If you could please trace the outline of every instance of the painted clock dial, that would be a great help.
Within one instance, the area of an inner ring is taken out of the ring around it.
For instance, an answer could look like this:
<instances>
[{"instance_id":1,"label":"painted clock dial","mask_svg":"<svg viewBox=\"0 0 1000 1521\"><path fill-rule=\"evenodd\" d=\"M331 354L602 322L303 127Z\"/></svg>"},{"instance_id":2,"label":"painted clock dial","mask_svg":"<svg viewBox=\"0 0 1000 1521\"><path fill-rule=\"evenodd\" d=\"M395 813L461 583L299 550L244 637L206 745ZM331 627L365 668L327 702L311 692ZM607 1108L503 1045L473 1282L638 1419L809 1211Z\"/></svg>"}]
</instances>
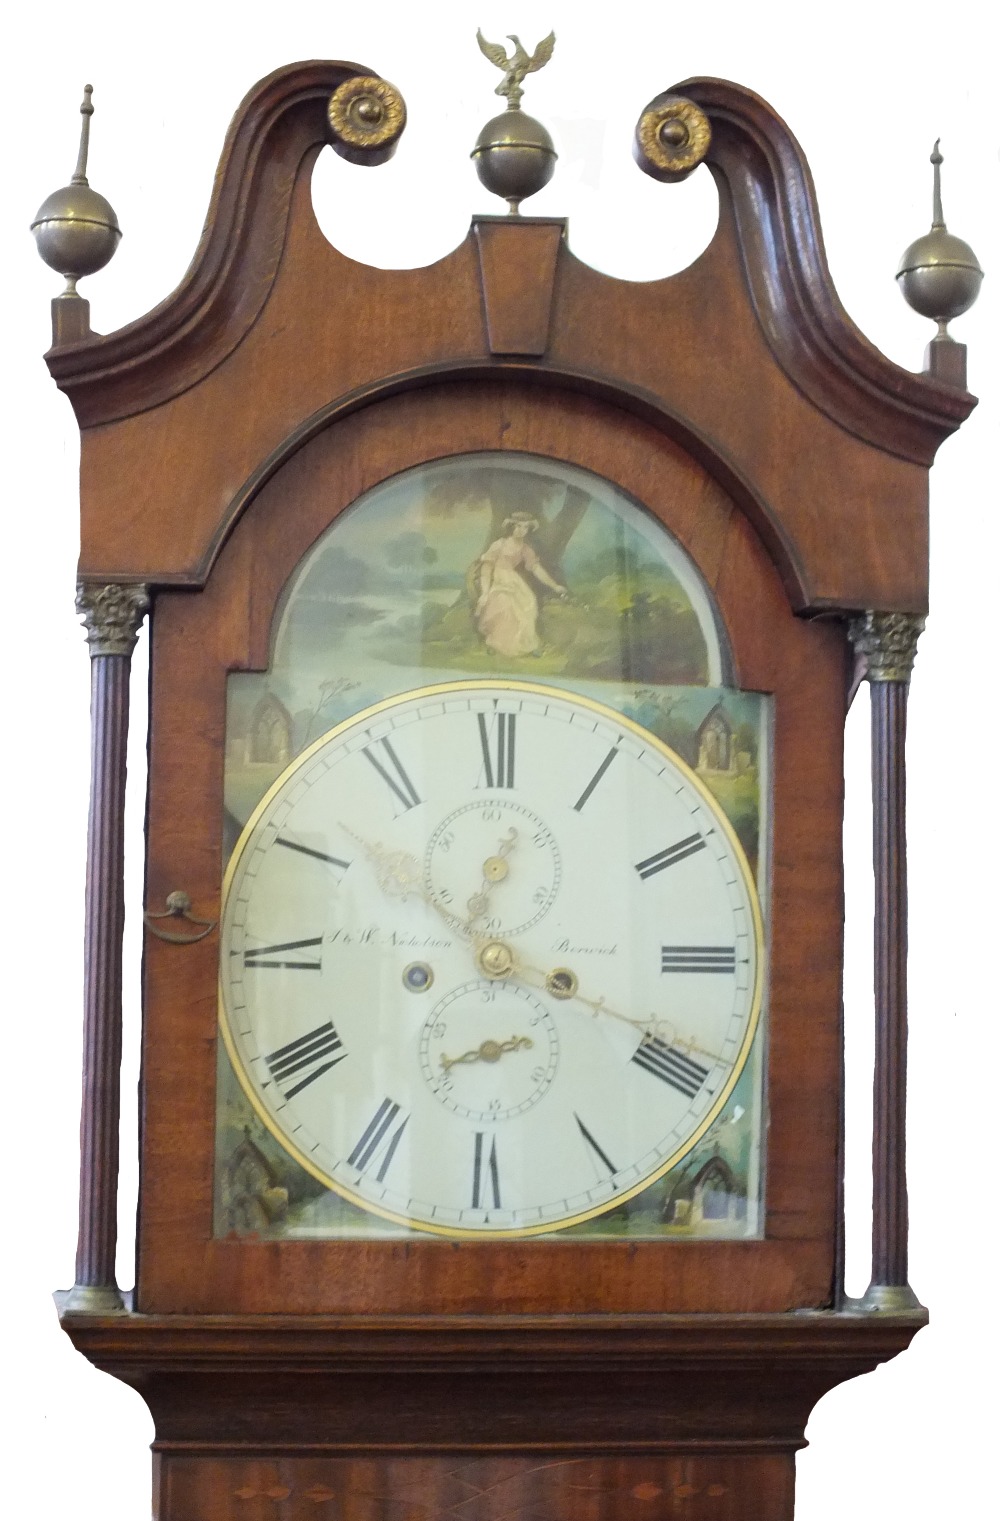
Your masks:
<instances>
[{"instance_id":1,"label":"painted clock dial","mask_svg":"<svg viewBox=\"0 0 1000 1521\"><path fill-rule=\"evenodd\" d=\"M679 1162L717 1117L747 1058L759 1014L763 971L761 918L750 870L732 829L696 775L662 742L609 708L562 690L517 681L462 681L413 691L362 712L313 743L280 776L251 815L226 872L219 1012L226 1045L246 1094L273 1135L314 1177L364 1209L418 1230L451 1236L530 1235L558 1230L613 1208Z\"/></svg>"}]
</instances>

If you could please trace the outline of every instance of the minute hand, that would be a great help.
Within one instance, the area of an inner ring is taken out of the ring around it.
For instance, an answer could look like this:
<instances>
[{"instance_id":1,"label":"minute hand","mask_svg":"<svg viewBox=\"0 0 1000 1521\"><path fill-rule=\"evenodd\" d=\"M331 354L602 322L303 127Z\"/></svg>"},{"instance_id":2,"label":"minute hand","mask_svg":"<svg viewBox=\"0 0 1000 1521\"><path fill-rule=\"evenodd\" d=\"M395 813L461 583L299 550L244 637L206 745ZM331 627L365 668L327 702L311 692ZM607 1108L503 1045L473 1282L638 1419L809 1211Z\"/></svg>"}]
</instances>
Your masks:
<instances>
[{"instance_id":1,"label":"minute hand","mask_svg":"<svg viewBox=\"0 0 1000 1521\"><path fill-rule=\"evenodd\" d=\"M698 1053L716 1062L728 1060L704 1046L692 1037L680 1037L672 1022L656 1015L644 1020L629 1016L610 1006L603 996L595 999L582 992L575 974L565 968L556 968L546 972L526 962L514 952L512 975L518 979L540 988L559 1001L571 1001L589 1008L595 1017L602 1015L615 1019L641 1031L645 1037L662 1039L675 1048L689 1054Z\"/></svg>"}]
</instances>

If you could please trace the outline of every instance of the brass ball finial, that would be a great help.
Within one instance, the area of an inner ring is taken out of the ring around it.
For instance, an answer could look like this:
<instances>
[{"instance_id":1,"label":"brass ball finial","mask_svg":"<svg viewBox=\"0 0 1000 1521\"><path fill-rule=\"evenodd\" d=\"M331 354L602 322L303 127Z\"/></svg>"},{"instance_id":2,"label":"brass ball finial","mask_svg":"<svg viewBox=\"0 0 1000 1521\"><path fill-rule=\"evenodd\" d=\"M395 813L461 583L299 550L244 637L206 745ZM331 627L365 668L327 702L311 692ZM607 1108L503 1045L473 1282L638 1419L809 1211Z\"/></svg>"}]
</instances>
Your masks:
<instances>
[{"instance_id":1,"label":"brass ball finial","mask_svg":"<svg viewBox=\"0 0 1000 1521\"><path fill-rule=\"evenodd\" d=\"M105 267L119 244L122 229L110 203L89 186L87 175L87 156L90 149L90 120L94 113L92 85L85 85L81 109L82 120L76 171L68 184L45 198L38 209L31 227L38 250L49 267L65 277L65 297L76 297L76 281Z\"/></svg>"},{"instance_id":2,"label":"brass ball finial","mask_svg":"<svg viewBox=\"0 0 1000 1521\"><path fill-rule=\"evenodd\" d=\"M509 108L488 122L481 131L471 155L479 178L487 190L507 200L511 214L518 214L521 201L543 188L552 179L557 155L550 135L542 124L519 108Z\"/></svg>"},{"instance_id":3,"label":"brass ball finial","mask_svg":"<svg viewBox=\"0 0 1000 1521\"><path fill-rule=\"evenodd\" d=\"M902 255L896 277L903 295L910 306L920 314L939 322L939 337L948 339L947 323L970 308L977 298L983 278L983 272L971 247L963 240L948 232L944 219L941 200L940 166L943 161L938 138L930 158L934 169L933 216L931 231L914 241Z\"/></svg>"},{"instance_id":4,"label":"brass ball finial","mask_svg":"<svg viewBox=\"0 0 1000 1521\"><path fill-rule=\"evenodd\" d=\"M90 118L93 114L92 85L86 84L80 109L82 117L80 145L76 169L69 184L48 196L39 209L31 225L39 253L44 262L66 278L68 284L62 296L75 297L77 280L101 269L110 261L120 241L121 233L116 214L108 201L90 187L86 174L89 145Z\"/></svg>"},{"instance_id":5,"label":"brass ball finial","mask_svg":"<svg viewBox=\"0 0 1000 1521\"><path fill-rule=\"evenodd\" d=\"M471 155L480 181L489 191L507 200L510 214L518 214L521 201L543 188L553 176L557 155L550 134L542 124L521 109L522 86L525 75L543 67L552 56L556 34L551 33L539 43L530 57L517 35L509 33L509 40L515 45L509 57L504 45L489 43L479 30L477 40L481 51L505 76L495 93L507 99L507 110L489 120L479 134Z\"/></svg>"}]
</instances>

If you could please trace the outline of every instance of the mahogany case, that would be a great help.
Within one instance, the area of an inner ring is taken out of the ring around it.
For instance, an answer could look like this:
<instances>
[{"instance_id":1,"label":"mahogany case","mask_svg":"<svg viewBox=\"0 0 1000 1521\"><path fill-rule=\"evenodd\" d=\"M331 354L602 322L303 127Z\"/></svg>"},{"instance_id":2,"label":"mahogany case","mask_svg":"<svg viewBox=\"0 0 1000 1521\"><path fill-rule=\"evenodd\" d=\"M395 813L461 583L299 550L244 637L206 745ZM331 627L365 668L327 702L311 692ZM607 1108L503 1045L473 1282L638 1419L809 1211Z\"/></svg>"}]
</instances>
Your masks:
<instances>
[{"instance_id":1,"label":"mahogany case","mask_svg":"<svg viewBox=\"0 0 1000 1521\"><path fill-rule=\"evenodd\" d=\"M245 98L226 141L204 234L184 283L154 311L117 333L59 342L46 357L81 424L82 580L147 584L153 592L147 906L183 886L204 919L218 919L226 673L265 667L272 616L284 582L311 543L362 491L415 464L477 449L536 452L596 471L641 500L685 546L714 593L733 648L737 685L776 694L765 1237L741 1242L273 1242L212 1238L217 938L183 949L146 937L139 1260L133 1313L63 1318L78 1347L144 1393L156 1415L162 1518L379 1514L420 1490L433 1514L451 1512L460 1464L471 1517L495 1514L483 1495L506 1492L511 1515L617 1517L645 1497L649 1517L774 1518L791 1515L791 1456L818 1395L903 1348L924 1317L847 1314L839 1281L841 1135L842 735L850 675L845 615L870 610L922 614L927 596L927 473L937 447L975 404L966 393L890 364L851 324L829 280L809 171L789 130L756 95L724 81L696 78L674 88L708 114L721 214L711 246L682 273L643 285L610 278L574 258L559 220L478 216L461 246L429 268L385 271L359 265L327 243L311 210L311 169L327 138L326 100L359 65L313 61L277 71Z\"/></svg>"}]
</instances>

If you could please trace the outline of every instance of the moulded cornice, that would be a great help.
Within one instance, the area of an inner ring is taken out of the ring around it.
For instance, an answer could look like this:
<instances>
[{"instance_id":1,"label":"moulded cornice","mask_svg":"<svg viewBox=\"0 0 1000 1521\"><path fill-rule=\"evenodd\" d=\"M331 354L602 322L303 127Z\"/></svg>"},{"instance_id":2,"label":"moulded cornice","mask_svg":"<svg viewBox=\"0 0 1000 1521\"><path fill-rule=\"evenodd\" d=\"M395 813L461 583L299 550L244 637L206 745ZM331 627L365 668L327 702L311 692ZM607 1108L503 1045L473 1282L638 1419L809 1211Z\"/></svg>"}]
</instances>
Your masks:
<instances>
[{"instance_id":1,"label":"moulded cornice","mask_svg":"<svg viewBox=\"0 0 1000 1521\"><path fill-rule=\"evenodd\" d=\"M52 349L44 356L55 382L69 395L81 427L114 421L170 399L210 372L237 346L264 306L276 277L290 216L292 193L303 156L330 141L325 112L330 95L345 79L374 73L363 65L344 61L311 61L282 67L254 86L241 103L227 132L202 235L187 273L175 291L151 311L110 335L97 335Z\"/></svg>"},{"instance_id":2,"label":"moulded cornice","mask_svg":"<svg viewBox=\"0 0 1000 1521\"><path fill-rule=\"evenodd\" d=\"M965 420L976 404L976 398L927 375L913 373L887 359L855 326L840 302L827 263L813 181L803 151L785 123L763 99L745 87L715 78L690 78L655 97L647 111L669 95L685 96L701 107L712 123L712 141L705 159L732 205L746 280L760 325L781 368L813 403L845 429L884 450L922 464L931 465L938 445Z\"/></svg>"}]
</instances>

